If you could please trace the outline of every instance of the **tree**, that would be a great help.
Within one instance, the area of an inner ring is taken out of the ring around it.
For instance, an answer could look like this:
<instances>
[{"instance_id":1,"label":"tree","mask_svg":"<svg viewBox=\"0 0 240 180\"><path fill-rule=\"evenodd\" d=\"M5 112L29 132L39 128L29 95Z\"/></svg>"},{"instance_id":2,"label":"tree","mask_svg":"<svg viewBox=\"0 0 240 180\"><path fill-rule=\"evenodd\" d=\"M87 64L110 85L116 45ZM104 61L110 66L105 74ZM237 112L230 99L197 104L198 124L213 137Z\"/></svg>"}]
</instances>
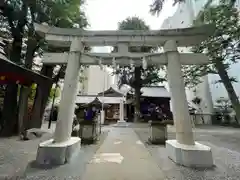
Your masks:
<instances>
[{"instance_id":1,"label":"tree","mask_svg":"<svg viewBox=\"0 0 240 180\"><path fill-rule=\"evenodd\" d=\"M162 10L164 3L168 0L154 0L152 4L150 6L150 13L153 15L157 14L158 16L159 14ZM185 2L185 0L174 0L173 5L176 5L174 4Z\"/></svg>"},{"instance_id":2,"label":"tree","mask_svg":"<svg viewBox=\"0 0 240 180\"><path fill-rule=\"evenodd\" d=\"M240 105L238 97L233 87L232 83L238 81L233 77L229 77L228 72L232 64L236 63L240 58L240 33L238 23L239 25L239 13L237 9L228 4L222 3L219 5L211 6L203 10L198 17L195 22L196 25L204 23L208 23L215 24L217 28L212 36L198 46L194 47L193 50L195 52L205 52L211 62L207 65L199 65L185 66L183 69L186 83L195 85L199 83L199 77L206 75L210 73L219 75L220 79L221 80L217 82L223 83L225 87L228 94L229 98L236 113L237 120L240 121Z\"/></svg>"},{"instance_id":3,"label":"tree","mask_svg":"<svg viewBox=\"0 0 240 180\"><path fill-rule=\"evenodd\" d=\"M150 13L153 15L157 14L158 16L161 11L162 11L164 3L168 0L154 0L152 4L150 6ZM236 0L221 0L222 3L227 3L231 6L232 6L238 1ZM208 0L205 5L204 8L206 8L210 6L214 1L215 0ZM173 5L174 5L178 3L183 3L187 1L185 0L174 0Z\"/></svg>"},{"instance_id":4,"label":"tree","mask_svg":"<svg viewBox=\"0 0 240 180\"><path fill-rule=\"evenodd\" d=\"M83 7L84 3L84 0L61 1L46 1L41 0L38 7L38 13L36 17L36 22L41 23L46 21L49 25L56 26L62 28L84 28L89 25L85 15ZM32 118L31 122L35 121L36 123L31 126L35 127L40 127L42 118L48 99L51 87L45 88L40 93L40 87L38 87L35 99ZM53 76L53 67L49 66L44 66L41 72L45 75L51 77ZM57 48L46 46L44 46L43 50L53 52L61 52L69 50L64 48ZM65 77L62 74L61 77ZM63 74L65 73L60 73Z\"/></svg>"},{"instance_id":5,"label":"tree","mask_svg":"<svg viewBox=\"0 0 240 180\"><path fill-rule=\"evenodd\" d=\"M21 63L22 52L23 46L23 39L26 38L27 42L26 53L22 56L24 56L24 66L31 69L33 63L33 59L35 55L38 50L43 44L40 38L35 32L34 27L35 22L39 23L46 22L52 25L60 27L72 27L81 28L87 26L87 21L83 10L80 8L84 2L79 0L65 1L56 1L52 0L48 1L44 0L4 0L6 1L1 1L0 6L1 17L3 22L7 22L10 30L13 41L11 50L10 55L10 60L15 61L13 62ZM4 105L4 110L3 117L6 123L5 134L12 134L13 126L16 126L17 122L17 85L13 84L8 86L5 94ZM28 88L23 87L20 96L20 112L22 109L22 115L19 116L19 118L23 118L26 113L26 106L28 97L30 92ZM49 93L50 89L45 92L43 98L47 99ZM49 72L45 66L41 72ZM42 101L41 105L46 103L46 101ZM40 94L39 91L37 90L37 94ZM48 73L51 77L52 73ZM40 108L43 109L43 106Z\"/></svg>"},{"instance_id":6,"label":"tree","mask_svg":"<svg viewBox=\"0 0 240 180\"><path fill-rule=\"evenodd\" d=\"M131 67L127 66L129 67L120 67L120 68L116 70L116 74L120 75L119 87L121 87L121 85L126 84L130 86L134 89L135 97L135 114L134 118L136 122L139 119L140 115L140 102L141 88L146 85L150 85L155 84L164 80L164 79L160 77L159 72L159 68L155 66L150 66L146 69L143 69L143 67ZM126 19L119 23L119 27L117 28L120 30L149 30L149 28L143 20L137 17L132 17ZM152 47L146 47L142 46L144 47L129 47L129 51L134 53L139 52L145 53L150 52L151 52L155 49Z\"/></svg>"},{"instance_id":7,"label":"tree","mask_svg":"<svg viewBox=\"0 0 240 180\"><path fill-rule=\"evenodd\" d=\"M27 20L28 9L26 1L22 2L14 0L10 1L6 0L2 2L1 1L1 6L0 6L2 19L7 21L11 33L12 39L13 37L12 46L10 52L10 60L14 62L19 64L21 62L21 58L22 46L24 34L25 27ZM17 103L17 99L18 85L16 84L9 84L6 89L4 101L4 107L2 116L4 128L2 134L4 135L8 135L13 133L16 132L18 123L17 122L17 109L18 111Z\"/></svg>"}]
</instances>

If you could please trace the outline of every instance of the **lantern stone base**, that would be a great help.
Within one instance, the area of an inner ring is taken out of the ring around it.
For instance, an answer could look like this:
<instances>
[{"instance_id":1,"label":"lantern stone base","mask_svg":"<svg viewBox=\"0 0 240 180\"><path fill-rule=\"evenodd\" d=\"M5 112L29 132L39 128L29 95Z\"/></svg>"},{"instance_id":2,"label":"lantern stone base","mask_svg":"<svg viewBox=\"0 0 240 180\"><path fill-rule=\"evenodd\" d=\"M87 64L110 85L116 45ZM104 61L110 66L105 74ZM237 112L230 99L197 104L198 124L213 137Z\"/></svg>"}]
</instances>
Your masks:
<instances>
[{"instance_id":1,"label":"lantern stone base","mask_svg":"<svg viewBox=\"0 0 240 180\"><path fill-rule=\"evenodd\" d=\"M149 136L148 141L153 144L165 144L165 142L167 139L167 134L166 125L160 122L154 122L150 121L149 124Z\"/></svg>"},{"instance_id":2,"label":"lantern stone base","mask_svg":"<svg viewBox=\"0 0 240 180\"><path fill-rule=\"evenodd\" d=\"M53 143L54 140L52 139L48 140L44 142L40 143L38 148L36 160L37 164L42 165L62 165L68 163L69 163L77 156L80 151L81 143L81 139L78 137L70 137L72 138L67 141L62 143Z\"/></svg>"},{"instance_id":3,"label":"lantern stone base","mask_svg":"<svg viewBox=\"0 0 240 180\"><path fill-rule=\"evenodd\" d=\"M166 143L166 149L168 153L169 158L173 160L176 164L182 165L187 167L200 168L209 168L213 167L213 158L211 148L205 145L195 142L195 145L186 145L178 143L176 140L167 140Z\"/></svg>"}]
</instances>

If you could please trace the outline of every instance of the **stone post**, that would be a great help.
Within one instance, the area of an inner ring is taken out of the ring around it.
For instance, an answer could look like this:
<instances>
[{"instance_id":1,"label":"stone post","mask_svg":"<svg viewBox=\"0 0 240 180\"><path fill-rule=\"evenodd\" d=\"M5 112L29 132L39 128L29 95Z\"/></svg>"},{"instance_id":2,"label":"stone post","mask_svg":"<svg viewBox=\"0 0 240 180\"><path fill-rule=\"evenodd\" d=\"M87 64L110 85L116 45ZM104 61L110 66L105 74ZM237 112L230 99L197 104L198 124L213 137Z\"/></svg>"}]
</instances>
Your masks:
<instances>
[{"instance_id":1,"label":"stone post","mask_svg":"<svg viewBox=\"0 0 240 180\"><path fill-rule=\"evenodd\" d=\"M126 121L124 119L124 101L125 100L121 99L119 105L119 120L118 120L116 125L113 126L120 127L127 127L128 125Z\"/></svg>"},{"instance_id":2,"label":"stone post","mask_svg":"<svg viewBox=\"0 0 240 180\"><path fill-rule=\"evenodd\" d=\"M120 118L119 118L122 123L124 120L124 103L122 99L120 102Z\"/></svg>"},{"instance_id":3,"label":"stone post","mask_svg":"<svg viewBox=\"0 0 240 180\"><path fill-rule=\"evenodd\" d=\"M180 60L176 42L172 40L170 40L166 42L164 46L164 50L167 56L168 60L167 70L168 74L168 80L173 110L174 123L176 128L176 139L178 143L183 144L190 145L194 145L194 141L193 136L191 121L188 109L188 105L185 92L185 88L184 81L182 75Z\"/></svg>"},{"instance_id":4,"label":"stone post","mask_svg":"<svg viewBox=\"0 0 240 180\"><path fill-rule=\"evenodd\" d=\"M56 128L54 138L54 142L57 143L68 141L71 137L73 120L75 105L75 101L77 93L77 87L79 79L80 57L80 53L83 47L82 46L81 42L77 39L76 39L72 41L72 43L70 49L69 57L68 61L65 75L63 91L62 95L61 100Z\"/></svg>"},{"instance_id":5,"label":"stone post","mask_svg":"<svg viewBox=\"0 0 240 180\"><path fill-rule=\"evenodd\" d=\"M100 113L101 117L100 115L101 119L102 120L100 120L102 125L103 124L105 123L105 110L101 110Z\"/></svg>"},{"instance_id":6,"label":"stone post","mask_svg":"<svg viewBox=\"0 0 240 180\"><path fill-rule=\"evenodd\" d=\"M124 118L127 117L127 105L124 105Z\"/></svg>"},{"instance_id":7,"label":"stone post","mask_svg":"<svg viewBox=\"0 0 240 180\"><path fill-rule=\"evenodd\" d=\"M202 94L201 99L202 97L202 102L200 104L203 111L203 114L207 114L205 115L204 116L204 123L209 124L213 123L212 122L212 118L211 114L212 115L214 111L212 97L210 90L209 82L208 79L208 75L207 75L203 77L202 78L203 82L201 83L202 89Z\"/></svg>"}]
</instances>

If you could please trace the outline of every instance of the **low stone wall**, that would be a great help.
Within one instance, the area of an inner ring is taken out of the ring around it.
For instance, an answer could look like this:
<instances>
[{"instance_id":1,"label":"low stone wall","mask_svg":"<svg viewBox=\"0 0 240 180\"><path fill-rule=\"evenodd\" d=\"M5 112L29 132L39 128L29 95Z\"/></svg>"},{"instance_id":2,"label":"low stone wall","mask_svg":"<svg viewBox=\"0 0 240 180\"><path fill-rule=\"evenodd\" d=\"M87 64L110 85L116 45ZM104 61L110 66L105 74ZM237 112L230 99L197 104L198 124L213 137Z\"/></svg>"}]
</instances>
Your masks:
<instances>
[{"instance_id":1,"label":"low stone wall","mask_svg":"<svg viewBox=\"0 0 240 180\"><path fill-rule=\"evenodd\" d=\"M195 125L204 124L212 124L212 119L213 115L211 114L193 114L195 115L190 115L191 120Z\"/></svg>"}]
</instances>

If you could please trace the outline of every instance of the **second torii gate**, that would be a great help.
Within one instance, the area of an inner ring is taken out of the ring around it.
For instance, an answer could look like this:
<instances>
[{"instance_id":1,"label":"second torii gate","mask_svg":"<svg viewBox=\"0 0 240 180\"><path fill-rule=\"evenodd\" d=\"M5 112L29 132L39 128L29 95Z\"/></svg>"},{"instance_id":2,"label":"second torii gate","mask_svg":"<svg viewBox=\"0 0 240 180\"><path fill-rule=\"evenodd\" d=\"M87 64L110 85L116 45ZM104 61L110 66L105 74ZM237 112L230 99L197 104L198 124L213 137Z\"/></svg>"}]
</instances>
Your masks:
<instances>
[{"instance_id":1,"label":"second torii gate","mask_svg":"<svg viewBox=\"0 0 240 180\"><path fill-rule=\"evenodd\" d=\"M40 25L35 25L39 34L43 34L48 42L57 46L70 46L70 53L46 53L43 59L43 63L59 64L67 62L67 66L62 96L54 139L43 143L39 145L37 161L44 164L46 159L51 162L63 164L71 159L80 145L80 138L71 137L73 116L76 93L80 64L93 65L110 65L114 63L122 65L130 65L130 62L136 66L140 66L146 64L163 65L167 65L168 81L171 95L173 111L174 123L176 127L176 140L170 140L166 141L166 147L169 153L169 157L177 163L187 166L209 167L213 165L212 153L210 148L194 141L190 117L189 115L184 83L181 70L181 65L200 64L208 64L208 59L204 54L182 53L178 53L177 46L192 46L197 44L204 40L211 34L214 29L212 26L208 25L192 28L171 30L153 31L83 31L71 29L64 29L56 28ZM107 45L118 46L118 53L84 53L84 47L87 46ZM165 53L132 53L128 52L128 46L162 46ZM62 153L62 157L50 150L58 147L58 151Z\"/></svg>"}]
</instances>

